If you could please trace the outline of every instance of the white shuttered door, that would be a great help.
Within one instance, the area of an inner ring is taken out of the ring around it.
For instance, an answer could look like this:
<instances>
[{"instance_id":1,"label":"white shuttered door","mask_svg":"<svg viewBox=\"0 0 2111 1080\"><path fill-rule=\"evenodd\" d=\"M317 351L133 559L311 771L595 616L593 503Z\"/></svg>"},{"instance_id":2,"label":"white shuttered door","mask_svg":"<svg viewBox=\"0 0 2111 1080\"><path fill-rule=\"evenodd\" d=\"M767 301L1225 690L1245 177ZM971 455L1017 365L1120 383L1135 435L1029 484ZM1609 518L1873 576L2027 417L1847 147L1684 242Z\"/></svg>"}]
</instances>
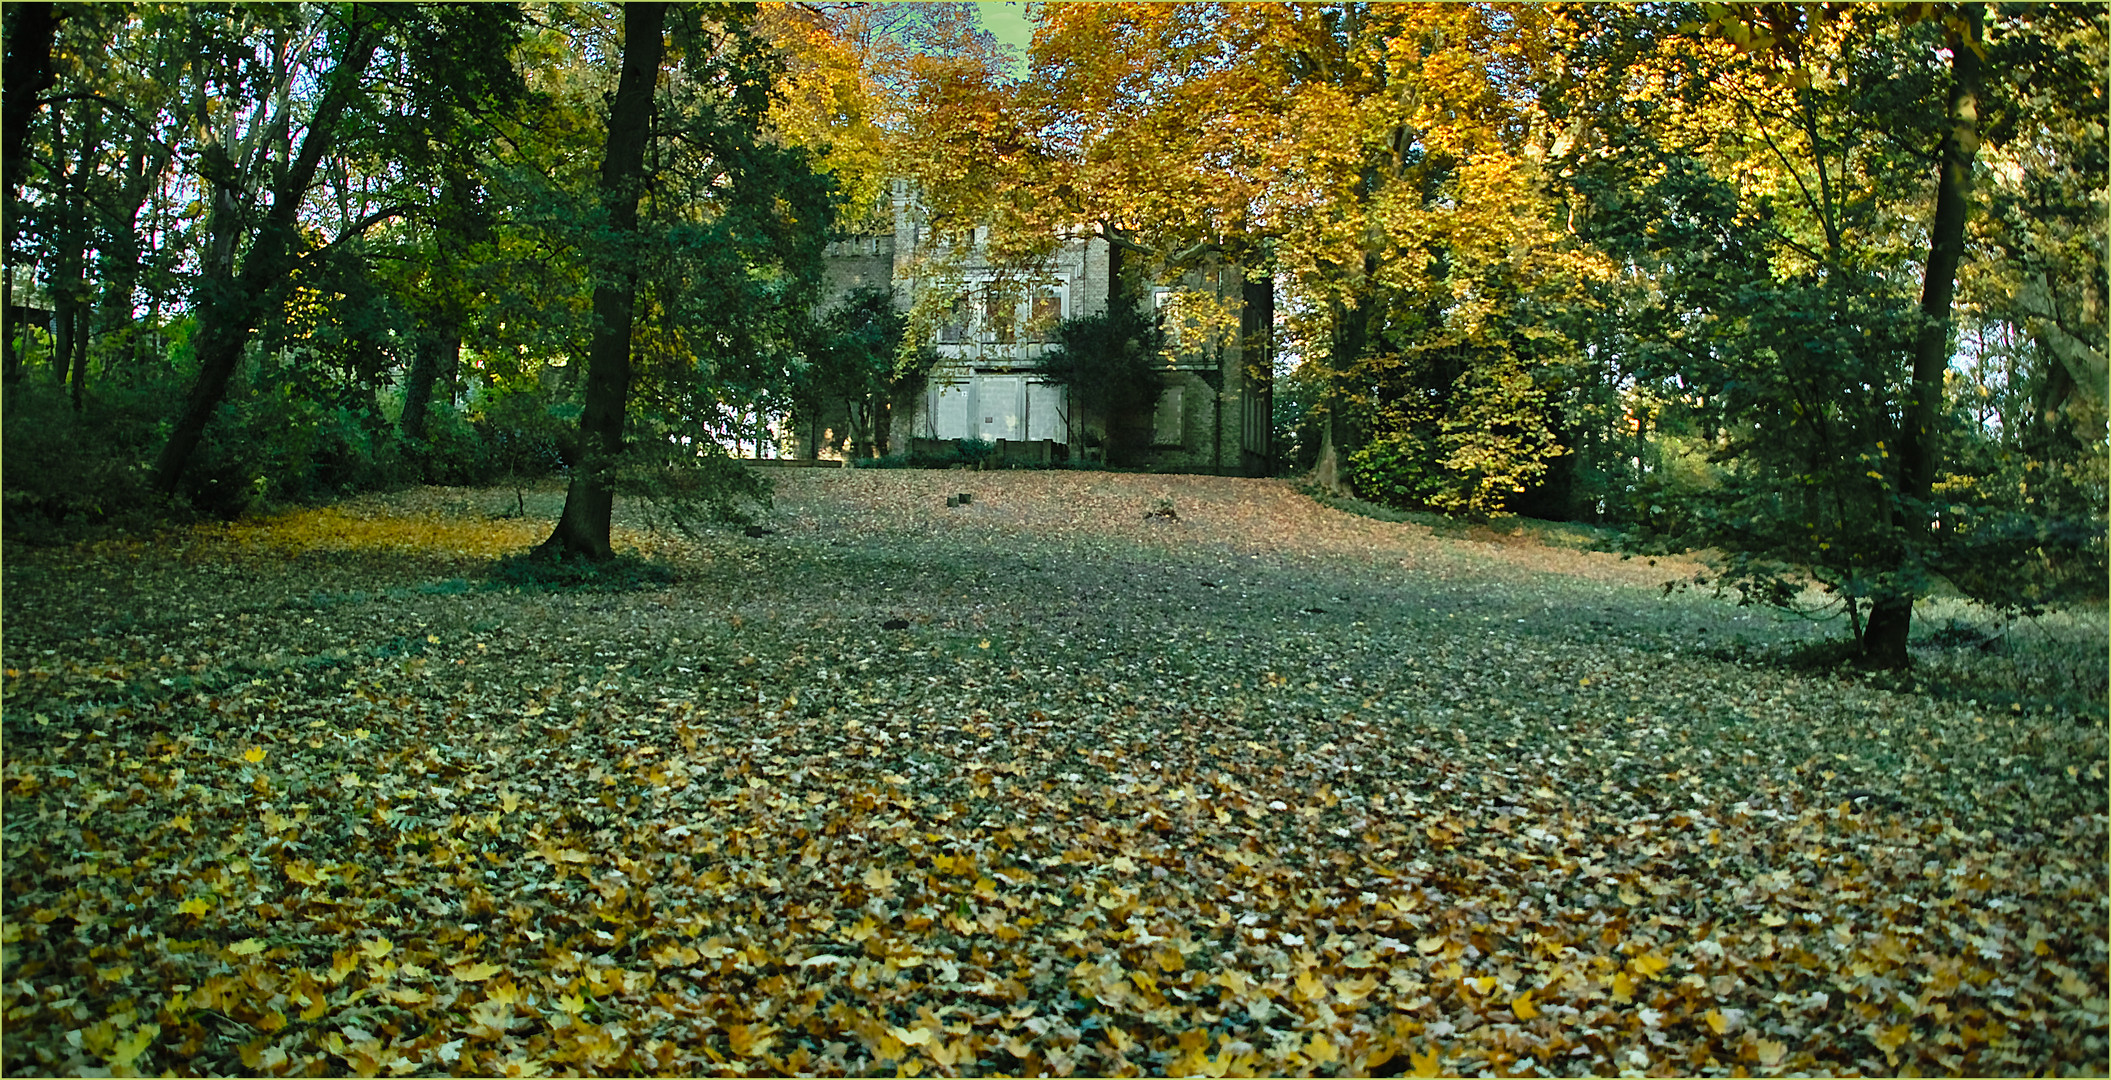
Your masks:
<instances>
[{"instance_id":1,"label":"white shuttered door","mask_svg":"<svg viewBox=\"0 0 2111 1080\"><path fill-rule=\"evenodd\" d=\"M981 439L993 442L999 439L1018 440L1025 436L1026 380L1020 376L984 376L976 380L975 418Z\"/></svg>"}]
</instances>

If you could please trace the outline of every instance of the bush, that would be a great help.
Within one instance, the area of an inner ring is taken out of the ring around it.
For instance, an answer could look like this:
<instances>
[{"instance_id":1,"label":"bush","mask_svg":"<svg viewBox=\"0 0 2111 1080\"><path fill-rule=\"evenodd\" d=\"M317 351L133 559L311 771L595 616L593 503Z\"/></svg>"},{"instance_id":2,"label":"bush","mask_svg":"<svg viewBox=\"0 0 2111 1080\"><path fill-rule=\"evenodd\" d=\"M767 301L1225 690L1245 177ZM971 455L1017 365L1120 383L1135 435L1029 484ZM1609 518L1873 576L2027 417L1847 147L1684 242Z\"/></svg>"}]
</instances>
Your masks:
<instances>
[{"instance_id":1,"label":"bush","mask_svg":"<svg viewBox=\"0 0 2111 1080\"><path fill-rule=\"evenodd\" d=\"M1365 499L1395 507L1423 507L1433 504L1444 490L1445 480L1438 462L1439 452L1432 440L1416 430L1385 432L1347 455L1344 463L1346 478L1353 489Z\"/></svg>"},{"instance_id":2,"label":"bush","mask_svg":"<svg viewBox=\"0 0 2111 1080\"><path fill-rule=\"evenodd\" d=\"M63 388L24 381L5 388L4 445L0 445L0 502L8 538L34 544L68 544L111 529L148 528L161 511L150 485L153 454L158 449L160 412L171 388L162 387L89 398L83 413L73 412Z\"/></svg>"},{"instance_id":3,"label":"bush","mask_svg":"<svg viewBox=\"0 0 2111 1080\"><path fill-rule=\"evenodd\" d=\"M962 438L950 440L912 440L911 449L870 459L853 459L848 463L855 468L925 468L946 469L964 465L980 466L994 458L997 450L995 443L983 440Z\"/></svg>"},{"instance_id":4,"label":"bush","mask_svg":"<svg viewBox=\"0 0 2111 1080\"><path fill-rule=\"evenodd\" d=\"M424 443L410 448L419 474L427 483L451 486L483 486L497 483L503 471L492 438L446 402L435 402L428 408Z\"/></svg>"}]
</instances>

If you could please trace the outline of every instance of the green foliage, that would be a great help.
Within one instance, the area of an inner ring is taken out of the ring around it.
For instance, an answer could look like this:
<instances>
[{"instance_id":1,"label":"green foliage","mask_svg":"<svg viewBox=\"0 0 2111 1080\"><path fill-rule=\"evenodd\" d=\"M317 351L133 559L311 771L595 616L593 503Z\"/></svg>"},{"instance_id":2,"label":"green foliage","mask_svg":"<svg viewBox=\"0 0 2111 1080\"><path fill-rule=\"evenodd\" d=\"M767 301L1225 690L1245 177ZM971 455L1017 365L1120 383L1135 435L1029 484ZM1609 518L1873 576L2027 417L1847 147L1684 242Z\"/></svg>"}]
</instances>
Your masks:
<instances>
[{"instance_id":1,"label":"green foliage","mask_svg":"<svg viewBox=\"0 0 2111 1080\"><path fill-rule=\"evenodd\" d=\"M632 440L607 476L613 491L643 500L650 516L692 537L705 522L749 523L771 503L771 481L732 457L716 441L684 437L669 429L633 431Z\"/></svg>"},{"instance_id":2,"label":"green foliage","mask_svg":"<svg viewBox=\"0 0 2111 1080\"><path fill-rule=\"evenodd\" d=\"M814 321L805 365L796 372L791 394L800 409L820 411L839 406L844 409L850 428L832 449L847 449L852 460L873 456L883 434L875 430L882 406L890 400L913 395L938 356L929 346L914 352L906 368L901 360L908 327L908 315L896 309L891 290L861 285Z\"/></svg>"},{"instance_id":3,"label":"green foliage","mask_svg":"<svg viewBox=\"0 0 2111 1080\"><path fill-rule=\"evenodd\" d=\"M481 393L467 415L484 444L480 456L484 467L494 474L493 478L516 483L531 478L553 474L573 460L576 454L578 405L549 394L527 380L505 381Z\"/></svg>"},{"instance_id":4,"label":"green foliage","mask_svg":"<svg viewBox=\"0 0 2111 1080\"><path fill-rule=\"evenodd\" d=\"M1129 461L1146 447L1148 415L1164 385L1164 355L1168 338L1160 314L1146 315L1134 305L1119 302L1102 311L1066 319L1054 328L1055 345L1035 360L1031 370L1038 381L1067 388L1074 406L1089 416L1099 416L1106 425L1110 462Z\"/></svg>"},{"instance_id":5,"label":"green foliage","mask_svg":"<svg viewBox=\"0 0 2111 1080\"><path fill-rule=\"evenodd\" d=\"M5 387L5 419L0 425L0 506L4 506L5 535L12 540L42 544L66 543L111 530L152 525L158 508L145 471L152 455L165 387L92 397L85 412L74 412L61 388L27 380Z\"/></svg>"},{"instance_id":6,"label":"green foliage","mask_svg":"<svg viewBox=\"0 0 2111 1080\"><path fill-rule=\"evenodd\" d=\"M416 480L414 463L390 422L370 393L332 385L297 353L264 358L247 382L222 402L183 480L180 493L195 510L229 520L255 509L287 502L312 501Z\"/></svg>"},{"instance_id":7,"label":"green foliage","mask_svg":"<svg viewBox=\"0 0 2111 1080\"><path fill-rule=\"evenodd\" d=\"M876 458L851 460L850 465L859 468L915 468L948 469L961 466L980 467L995 457L997 448L993 442L978 439L963 438L950 440L916 440L909 449L896 451Z\"/></svg>"},{"instance_id":8,"label":"green foliage","mask_svg":"<svg viewBox=\"0 0 2111 1080\"><path fill-rule=\"evenodd\" d=\"M619 592L660 588L675 582L677 578L673 567L632 554L618 554L613 559L596 561L556 551L542 554L528 553L502 558L492 565L488 579L497 586L532 591Z\"/></svg>"},{"instance_id":9,"label":"green foliage","mask_svg":"<svg viewBox=\"0 0 2111 1080\"><path fill-rule=\"evenodd\" d=\"M1361 496L1394 505L1424 507L1481 517L1504 510L1546 475L1548 460L1564 452L1552 429L1552 408L1522 359L1506 347L1446 347L1364 357L1346 381L1360 390L1343 404L1367 436L1344 456L1345 475Z\"/></svg>"}]
</instances>

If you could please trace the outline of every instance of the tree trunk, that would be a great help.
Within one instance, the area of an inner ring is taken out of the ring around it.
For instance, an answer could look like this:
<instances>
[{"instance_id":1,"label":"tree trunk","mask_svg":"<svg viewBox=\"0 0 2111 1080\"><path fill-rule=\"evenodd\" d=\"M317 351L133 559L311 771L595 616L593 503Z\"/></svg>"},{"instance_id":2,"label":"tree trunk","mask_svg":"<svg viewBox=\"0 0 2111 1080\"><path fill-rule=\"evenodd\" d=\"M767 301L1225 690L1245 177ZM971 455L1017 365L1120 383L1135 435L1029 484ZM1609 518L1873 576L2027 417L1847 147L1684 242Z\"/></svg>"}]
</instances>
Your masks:
<instances>
[{"instance_id":1,"label":"tree trunk","mask_svg":"<svg viewBox=\"0 0 2111 1080\"><path fill-rule=\"evenodd\" d=\"M1334 413L1330 411L1322 427L1321 441L1313 474L1313 484L1338 497L1347 494L1345 487L1340 478L1339 455L1335 434L1337 423Z\"/></svg>"},{"instance_id":2,"label":"tree trunk","mask_svg":"<svg viewBox=\"0 0 2111 1080\"><path fill-rule=\"evenodd\" d=\"M1948 126L1941 144L1938 183L1921 307L1922 323L1914 348L1912 379L1898 445L1901 458L1898 493L1903 503L1894 519L1905 533L1908 549L1924 545L1928 516L1925 509L1942 456L1937 422L1951 350L1951 312L1957 270L1963 253L1974 164L1979 141L1977 121L1981 61L1972 48L1979 36L1979 16L1970 15L1970 42L1950 34L1953 78L1948 103ZM1912 593L1902 592L1875 601L1863 640L1864 661L1873 666L1901 668L1911 661L1906 648L1913 610Z\"/></svg>"},{"instance_id":3,"label":"tree trunk","mask_svg":"<svg viewBox=\"0 0 2111 1080\"><path fill-rule=\"evenodd\" d=\"M0 180L5 180L4 201L0 206L5 222L0 224L0 275L5 275L5 302L0 304L0 342L6 351L6 380L12 383L20 378L26 350L16 351L17 319L27 323L13 299L14 255L23 160L29 125L43 103L42 94L57 82L51 56L56 30L63 17L51 3L9 4L5 11L5 70L0 78L0 135L4 156L0 158Z\"/></svg>"},{"instance_id":4,"label":"tree trunk","mask_svg":"<svg viewBox=\"0 0 2111 1080\"><path fill-rule=\"evenodd\" d=\"M443 367L450 367L458 363L461 340L460 328L450 325L428 325L418 332L412 366L407 376L399 427L405 438L414 442L423 442L426 437L427 415L434 387Z\"/></svg>"},{"instance_id":5,"label":"tree trunk","mask_svg":"<svg viewBox=\"0 0 2111 1080\"><path fill-rule=\"evenodd\" d=\"M250 335L269 313L280 286L293 269L297 256L298 206L312 184L340 118L380 43L379 24L370 22L356 28L343 57L331 73L329 87L308 126L299 151L272 191L272 201L238 273L223 267L198 285L196 308L199 314L196 342L198 373L156 466L155 488L164 494L173 494L239 363Z\"/></svg>"},{"instance_id":6,"label":"tree trunk","mask_svg":"<svg viewBox=\"0 0 2111 1080\"><path fill-rule=\"evenodd\" d=\"M610 559L613 492L607 472L622 449L627 396L632 374L630 355L637 273L636 264L623 249L637 231L640 184L653 115L656 84L664 52L663 29L666 3L625 4L623 57L617 90L610 104L600 190L614 247L609 273L597 275L593 298L595 322L589 349L584 408L580 420L581 460L572 472L564 508L552 535L536 548L536 556L573 555L600 562Z\"/></svg>"}]
</instances>

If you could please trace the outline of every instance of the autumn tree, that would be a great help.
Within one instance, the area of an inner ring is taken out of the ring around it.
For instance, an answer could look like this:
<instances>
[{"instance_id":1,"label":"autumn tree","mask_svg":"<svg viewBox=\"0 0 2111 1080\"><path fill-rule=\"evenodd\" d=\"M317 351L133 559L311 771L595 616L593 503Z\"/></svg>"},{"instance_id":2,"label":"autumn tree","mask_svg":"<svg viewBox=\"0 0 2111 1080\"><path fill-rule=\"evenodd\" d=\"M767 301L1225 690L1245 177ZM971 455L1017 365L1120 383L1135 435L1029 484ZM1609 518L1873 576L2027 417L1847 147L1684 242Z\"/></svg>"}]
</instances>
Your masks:
<instances>
[{"instance_id":1,"label":"autumn tree","mask_svg":"<svg viewBox=\"0 0 2111 1080\"><path fill-rule=\"evenodd\" d=\"M1948 465L1973 436L1954 423L1947 388L1958 343L1954 314L1982 148L2004 152L2030 137L2004 119L2032 70L2055 75L2060 62L2034 29L1966 7L1937 9L1929 20L1823 8L1765 7L1715 24L1732 45L1699 44L1701 63L1682 100L1665 99L1651 139L1628 143L1632 150L1678 143L1626 210L1602 216L1596 231L1609 244L1628 220L1659 299L1686 311L1666 322L1651 364L1655 379L1680 382L1716 473L1708 484L1654 494L1650 513L1660 544L1713 547L1728 553L1722 580L1749 600L1795 604L1798 573L1815 577L1845 612L1866 663L1903 666L1914 602L1942 578L2004 608L2034 604L2027 566L2049 559L2083 567L2098 561L2080 532L2039 511L1972 498ZM1917 59L1939 48L1947 58L1939 69ZM1926 221L1917 236L1899 223Z\"/></svg>"},{"instance_id":2,"label":"autumn tree","mask_svg":"<svg viewBox=\"0 0 2111 1080\"><path fill-rule=\"evenodd\" d=\"M767 122L779 61L740 12L628 4L623 10L621 73L609 105L592 228L573 233L593 279L593 315L581 398L580 443L562 517L537 554L607 560L614 495L622 488L674 507L699 503L719 512L762 491L758 481L726 460L712 433L730 396L788 387L796 336L817 294L821 253L833 222L834 192L803 150L778 141ZM646 437L625 439L634 413ZM641 373L646 396L633 400Z\"/></svg>"}]
</instances>

